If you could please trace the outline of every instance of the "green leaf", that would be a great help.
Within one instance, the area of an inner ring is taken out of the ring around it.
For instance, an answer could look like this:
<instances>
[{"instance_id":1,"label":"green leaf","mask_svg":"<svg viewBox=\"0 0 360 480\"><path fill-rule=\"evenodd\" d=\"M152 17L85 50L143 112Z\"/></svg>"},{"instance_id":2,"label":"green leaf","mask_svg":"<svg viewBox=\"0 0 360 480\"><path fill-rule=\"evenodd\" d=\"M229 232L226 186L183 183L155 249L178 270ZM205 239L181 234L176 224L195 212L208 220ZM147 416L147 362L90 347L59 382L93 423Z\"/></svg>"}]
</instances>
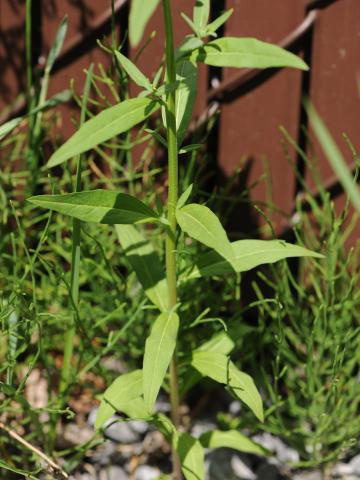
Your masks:
<instances>
[{"instance_id":1,"label":"green leaf","mask_svg":"<svg viewBox=\"0 0 360 480\"><path fill-rule=\"evenodd\" d=\"M185 206L192 192L193 188L193 184L191 184L181 195L178 200L177 204L177 208L179 209Z\"/></svg>"},{"instance_id":2,"label":"green leaf","mask_svg":"<svg viewBox=\"0 0 360 480\"><path fill-rule=\"evenodd\" d=\"M40 477L37 476L42 469L41 467L37 468L36 470L31 472L28 470L24 470L16 467L12 465L9 465L2 460L0 458L0 468L4 469L25 477L25 479L30 480L36 480Z\"/></svg>"},{"instance_id":3,"label":"green leaf","mask_svg":"<svg viewBox=\"0 0 360 480\"><path fill-rule=\"evenodd\" d=\"M129 36L131 45L134 47L138 46L141 40L147 23L156 9L160 1L161 0L131 0L131 8L129 18Z\"/></svg>"},{"instance_id":4,"label":"green leaf","mask_svg":"<svg viewBox=\"0 0 360 480\"><path fill-rule=\"evenodd\" d=\"M150 421L152 417L146 408L143 396L140 396L133 399L127 403L122 405L121 411L130 418L137 419L141 419L145 420ZM142 386L142 381L141 384Z\"/></svg>"},{"instance_id":5,"label":"green leaf","mask_svg":"<svg viewBox=\"0 0 360 480\"><path fill-rule=\"evenodd\" d=\"M147 221L154 221L158 220L158 215L149 207L136 198L129 195L113 191L98 189L99 190L85 191L61 195L42 195L31 197L27 201L38 206L70 216L86 222L93 222L105 224L128 224Z\"/></svg>"},{"instance_id":6,"label":"green leaf","mask_svg":"<svg viewBox=\"0 0 360 480\"><path fill-rule=\"evenodd\" d=\"M197 94L197 79L198 69L196 63L188 60L184 60L177 63L176 73L176 77L183 87L176 91L176 119L178 142L178 146L180 147L184 139L191 120Z\"/></svg>"},{"instance_id":7,"label":"green leaf","mask_svg":"<svg viewBox=\"0 0 360 480\"><path fill-rule=\"evenodd\" d=\"M153 411L156 399L164 379L172 357L176 344L176 339L179 326L179 317L175 312L170 313L166 312L161 314L156 320L152 328L150 336L146 340L145 350L143 364L143 391L146 408L150 411Z\"/></svg>"},{"instance_id":8,"label":"green leaf","mask_svg":"<svg viewBox=\"0 0 360 480\"><path fill-rule=\"evenodd\" d=\"M263 412L262 400L253 380L249 375L237 369L237 368L226 355L220 353L199 351L194 351L192 358L191 365L203 375L228 386L237 398L238 398L249 407L260 421L264 421Z\"/></svg>"},{"instance_id":9,"label":"green leaf","mask_svg":"<svg viewBox=\"0 0 360 480\"><path fill-rule=\"evenodd\" d=\"M186 480L204 480L205 476L204 454L204 450L201 444L198 440L187 433L179 433L176 443L176 449L178 453L181 464L182 470Z\"/></svg>"},{"instance_id":10,"label":"green leaf","mask_svg":"<svg viewBox=\"0 0 360 480\"><path fill-rule=\"evenodd\" d=\"M184 146L179 150L179 154L186 154L192 152L196 150L199 150L204 145L200 144L192 144Z\"/></svg>"},{"instance_id":11,"label":"green leaf","mask_svg":"<svg viewBox=\"0 0 360 480\"><path fill-rule=\"evenodd\" d=\"M193 53L191 57L194 61L201 62L211 66L224 67L247 68L291 67L303 70L309 70L304 61L295 55L285 50L278 46L263 42L253 38L246 38L224 37L210 42Z\"/></svg>"},{"instance_id":12,"label":"green leaf","mask_svg":"<svg viewBox=\"0 0 360 480\"><path fill-rule=\"evenodd\" d=\"M234 343L230 337L224 332L220 332L212 337L211 339L204 343L198 348L194 351L200 351L220 353L226 355L230 354L234 347ZM201 380L202 376L200 373L191 366L188 366L186 371L183 376L185 380L181 386L180 392L181 396L182 396Z\"/></svg>"},{"instance_id":13,"label":"green leaf","mask_svg":"<svg viewBox=\"0 0 360 480\"><path fill-rule=\"evenodd\" d=\"M261 446L244 435L238 431L234 430L224 431L214 430L202 434L199 440L203 447L212 449L221 448L229 448L243 452L250 453L258 455L265 455L269 452Z\"/></svg>"},{"instance_id":14,"label":"green leaf","mask_svg":"<svg viewBox=\"0 0 360 480\"><path fill-rule=\"evenodd\" d=\"M25 117L16 117L12 119L5 123L0 126L0 140L1 140L7 135L15 128L19 125L24 118Z\"/></svg>"},{"instance_id":15,"label":"green leaf","mask_svg":"<svg viewBox=\"0 0 360 480\"><path fill-rule=\"evenodd\" d=\"M132 80L139 86L143 88L148 91L152 92L153 90L152 86L150 82L147 78L138 68L134 63L125 56L118 51L115 51L115 55L119 63L127 73Z\"/></svg>"},{"instance_id":16,"label":"green leaf","mask_svg":"<svg viewBox=\"0 0 360 480\"><path fill-rule=\"evenodd\" d=\"M210 251L199 257L195 267L191 266L191 271L186 278L194 278L220 275L237 272L238 273L250 270L260 265L265 264L274 263L280 260L293 257L308 257L325 258L320 254L296 245L290 244L280 240L240 240L231 243L234 254L232 261L227 261L215 251Z\"/></svg>"},{"instance_id":17,"label":"green leaf","mask_svg":"<svg viewBox=\"0 0 360 480\"><path fill-rule=\"evenodd\" d=\"M360 212L360 191L349 171L348 166L339 148L333 139L328 129L314 107L310 102L306 106L311 125L320 144L333 170L338 177L344 189L347 193L351 202L358 212Z\"/></svg>"},{"instance_id":18,"label":"green leaf","mask_svg":"<svg viewBox=\"0 0 360 480\"><path fill-rule=\"evenodd\" d=\"M220 332L212 337L211 339L201 345L196 351L200 351L220 353L226 355L228 355L233 350L235 345L233 341L226 332Z\"/></svg>"},{"instance_id":19,"label":"green leaf","mask_svg":"<svg viewBox=\"0 0 360 480\"><path fill-rule=\"evenodd\" d=\"M176 59L177 61L181 61L184 55L186 55L190 52L203 46L204 42L198 37L192 34L186 36L181 44L177 49L175 53Z\"/></svg>"},{"instance_id":20,"label":"green leaf","mask_svg":"<svg viewBox=\"0 0 360 480\"><path fill-rule=\"evenodd\" d=\"M34 109L29 112L29 116L33 115L39 112L46 110L50 108L69 101L72 97L71 90L65 90L60 92L44 102L44 104ZM23 120L27 117L25 116L21 117L16 117L1 125L0 128L0 140L1 140L20 124L22 120Z\"/></svg>"},{"instance_id":21,"label":"green leaf","mask_svg":"<svg viewBox=\"0 0 360 480\"><path fill-rule=\"evenodd\" d=\"M228 239L227 235L218 218L208 207L197 204L189 204L182 208L176 210L176 217L181 229L191 237L198 241L215 250L226 259L232 259L233 255L233 252L231 244Z\"/></svg>"},{"instance_id":22,"label":"green leaf","mask_svg":"<svg viewBox=\"0 0 360 480\"><path fill-rule=\"evenodd\" d=\"M195 0L195 4L193 12L193 16L194 24L198 32L200 33L204 30L208 23L210 16L210 0Z\"/></svg>"},{"instance_id":23,"label":"green leaf","mask_svg":"<svg viewBox=\"0 0 360 480\"><path fill-rule=\"evenodd\" d=\"M141 370L135 370L135 371L121 375L108 387L103 396L96 416L95 427L97 429L101 428L106 421L111 418L116 411L123 412L130 402L139 397L142 393L142 387L143 375Z\"/></svg>"},{"instance_id":24,"label":"green leaf","mask_svg":"<svg viewBox=\"0 0 360 480\"><path fill-rule=\"evenodd\" d=\"M74 156L84 152L118 135L127 131L148 117L159 108L159 104L148 98L136 98L123 101L119 104L104 110L93 118L89 120L66 142L53 154L47 164L48 167L53 167L60 164Z\"/></svg>"},{"instance_id":25,"label":"green leaf","mask_svg":"<svg viewBox=\"0 0 360 480\"><path fill-rule=\"evenodd\" d=\"M231 16L234 10L232 7L231 9L227 10L216 19L207 26L206 30L206 34L209 35L214 34L223 24L227 22L227 21Z\"/></svg>"},{"instance_id":26,"label":"green leaf","mask_svg":"<svg viewBox=\"0 0 360 480\"><path fill-rule=\"evenodd\" d=\"M162 311L167 310L169 304L168 295L168 288L162 264L158 255L152 245L138 229L130 225L116 225L116 230L119 241L125 252L126 256L135 272L140 283L149 299Z\"/></svg>"},{"instance_id":27,"label":"green leaf","mask_svg":"<svg viewBox=\"0 0 360 480\"><path fill-rule=\"evenodd\" d=\"M54 41L51 47L47 60L45 69L49 73L52 69L55 62L60 52L63 45L67 30L68 20L66 15L61 22Z\"/></svg>"}]
</instances>

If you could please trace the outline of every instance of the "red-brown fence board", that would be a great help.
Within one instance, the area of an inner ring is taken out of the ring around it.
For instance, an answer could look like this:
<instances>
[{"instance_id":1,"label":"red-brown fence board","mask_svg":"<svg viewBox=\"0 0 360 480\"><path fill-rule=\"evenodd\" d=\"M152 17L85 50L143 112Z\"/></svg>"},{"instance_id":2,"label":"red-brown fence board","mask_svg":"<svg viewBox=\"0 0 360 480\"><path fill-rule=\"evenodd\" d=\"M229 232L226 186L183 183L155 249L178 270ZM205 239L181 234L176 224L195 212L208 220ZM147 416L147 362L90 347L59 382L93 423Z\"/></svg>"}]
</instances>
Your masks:
<instances>
[{"instance_id":1,"label":"red-brown fence board","mask_svg":"<svg viewBox=\"0 0 360 480\"><path fill-rule=\"evenodd\" d=\"M55 2L45 2L42 21L43 27L43 54L47 55L53 42L58 28L65 15L68 17L68 26L66 38L64 44L64 48L76 38L83 38L91 31L96 20L109 6L108 0L99 0L95 2L88 0L83 0L75 2L68 0L58 0ZM88 68L91 63L94 63L96 73L98 73L97 64L102 63L106 69L109 64L109 56L94 43L89 46L84 53L62 69L54 73L51 77L49 92L50 96L68 88L73 79L76 92L81 93L83 87L85 76L84 70ZM62 135L66 138L75 130L70 120L74 110L64 106L61 110L63 121Z\"/></svg>"},{"instance_id":2,"label":"red-brown fence board","mask_svg":"<svg viewBox=\"0 0 360 480\"><path fill-rule=\"evenodd\" d=\"M303 73L296 71L282 69L260 82L248 81L240 96L238 91L227 98L226 102L220 102L221 114L217 141L219 167L229 175L245 156L252 160L248 185L263 174L263 160L268 162L273 184L273 200L279 208L289 213L294 201L296 183L294 173L286 161L281 145L281 135L278 128L282 124L295 139L299 139L301 116L301 96L305 89L326 122L349 162L351 156L341 137L342 131L347 133L359 151L359 137L360 101L356 81L360 71L359 49L360 45L360 0L225 0L226 8L235 7L235 12L226 27L226 35L243 36L253 36L266 41L279 42L291 32L307 17L309 6L319 9L312 36L309 32L298 41L297 54L305 49L311 60L310 88L306 90ZM25 92L25 1L0 0L0 58L2 66L2 74L0 82L0 111L20 93ZM43 0L41 25L42 31L42 54L47 54L63 15L68 14L69 25L65 49L77 39L85 38L111 6L110 0ZM80 90L84 79L83 70L92 62L104 62L107 66L109 59L96 45L93 40L84 42L77 54L52 76L49 95L69 87L70 79L75 78ZM164 34L160 7L147 26L144 38L148 37L153 30L157 30L157 35L139 58L138 65L148 74L153 74L162 59ZM176 43L190 30L180 16L180 10L190 14L195 0L173 0ZM204 66L200 70L196 115L203 111L208 101L208 68ZM320 150L315 148L324 180L333 175L332 171ZM69 135L73 129L69 121L72 111L63 109L65 135ZM265 183L254 189L251 198L261 200L265 198ZM235 70L223 69L223 79L227 81L237 74ZM126 27L126 8L122 8L115 18L123 20ZM130 49L130 57L135 58L137 51ZM115 0L118 7L126 0ZM279 216L274 216L279 226ZM336 204L341 208L341 201Z\"/></svg>"},{"instance_id":3,"label":"red-brown fence board","mask_svg":"<svg viewBox=\"0 0 360 480\"><path fill-rule=\"evenodd\" d=\"M26 84L25 63L25 1L3 0L0 3L0 63L1 67L0 84L0 112L15 100L16 96L21 93L25 93Z\"/></svg>"},{"instance_id":4,"label":"red-brown fence board","mask_svg":"<svg viewBox=\"0 0 360 480\"><path fill-rule=\"evenodd\" d=\"M285 159L280 140L279 126L283 124L296 139L298 129L301 81L301 72L286 69L280 71L255 89L233 101L222 106L220 135L219 160L222 169L229 175L247 157L251 163L251 171L248 184L253 184L264 172L264 160L268 163L273 185L273 200L282 210L289 211L291 207L295 188L293 171ZM304 16L304 9L300 2L285 2L281 0L257 0L255 9L253 0L228 1L228 7L235 6L235 12L227 24L226 35L233 36L255 37L261 40L278 43L300 24ZM265 200L265 185L262 181L251 193L252 199ZM237 72L233 69L224 69L224 80L230 79Z\"/></svg>"}]
</instances>

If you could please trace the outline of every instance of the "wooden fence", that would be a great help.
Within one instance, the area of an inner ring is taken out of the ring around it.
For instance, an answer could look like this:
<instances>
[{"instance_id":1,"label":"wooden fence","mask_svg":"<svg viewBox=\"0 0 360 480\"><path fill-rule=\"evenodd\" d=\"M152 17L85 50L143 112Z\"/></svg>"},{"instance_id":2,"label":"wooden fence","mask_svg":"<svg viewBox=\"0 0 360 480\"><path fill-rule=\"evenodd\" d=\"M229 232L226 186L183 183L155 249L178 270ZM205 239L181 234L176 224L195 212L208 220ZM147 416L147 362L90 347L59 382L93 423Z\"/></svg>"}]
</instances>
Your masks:
<instances>
[{"instance_id":1,"label":"wooden fence","mask_svg":"<svg viewBox=\"0 0 360 480\"><path fill-rule=\"evenodd\" d=\"M254 70L238 71L230 69L201 68L196 114L200 115L211 104L218 104L221 112L219 124L210 147L217 150L218 165L224 174L230 174L244 159L248 158L247 181L251 185L263 172L265 159L268 163L272 180L273 200L284 211L290 213L300 186L296 181L294 172L285 159L279 129L280 124L295 138L302 148L306 149L308 141L301 128L307 124L300 99L305 95L311 99L326 122L352 168L353 159L341 135L345 131L359 152L360 99L358 87L360 74L360 0L213 0L213 14L226 8L235 7L235 12L226 26L225 35L252 36L281 45L303 56L310 66L310 71L305 73L284 69L261 72ZM111 17L110 0L33 0L33 37L37 63L48 51L59 23L66 13L69 20L68 38L51 81L51 93L55 93L69 86L70 78L83 82L83 69L91 62L108 62L107 58L96 44L96 38L109 34ZM25 107L22 99L15 100L18 94L25 91L25 0L0 0L0 57L2 72L0 79L0 116L2 121ZM161 58L163 37L162 16L159 8L148 25L146 34L156 30L158 34L141 57L140 67L150 74ZM189 30L178 14L182 11L191 12L194 0L173 0L176 38L180 39ZM343 200L338 184L326 160L318 149L319 164L329 190L338 197L338 209L342 208ZM118 33L126 31L127 25L128 4L127 0L115 0ZM251 192L254 198L263 200L265 193L261 184ZM303 169L300 158L293 152L295 162ZM280 219L276 230L287 228ZM66 129L70 132L72 128L68 122ZM129 51L133 57L137 52Z\"/></svg>"}]
</instances>

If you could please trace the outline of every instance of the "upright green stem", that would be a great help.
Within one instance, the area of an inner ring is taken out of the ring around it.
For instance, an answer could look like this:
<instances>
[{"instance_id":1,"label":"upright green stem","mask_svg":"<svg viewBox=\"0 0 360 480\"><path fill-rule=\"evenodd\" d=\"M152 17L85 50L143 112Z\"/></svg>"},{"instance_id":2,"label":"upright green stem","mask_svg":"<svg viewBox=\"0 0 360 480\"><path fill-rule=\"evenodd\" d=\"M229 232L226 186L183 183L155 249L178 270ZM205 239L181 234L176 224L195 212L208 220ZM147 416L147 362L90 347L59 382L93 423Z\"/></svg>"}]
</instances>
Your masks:
<instances>
[{"instance_id":1,"label":"upright green stem","mask_svg":"<svg viewBox=\"0 0 360 480\"><path fill-rule=\"evenodd\" d=\"M81 221L77 219L73 219L72 244L71 273L70 283L73 305L77 308L79 297L79 280L81 247L80 243L81 233ZM64 356L60 382L60 395L63 401L71 379L71 362L73 354L74 344L74 340L76 332L76 328L75 319L77 314L75 311L70 324L66 330L64 338ZM86 106L91 84L93 65L91 65L88 72L83 95L80 122L80 126L85 122ZM77 168L74 192L80 192L82 184L81 179L82 168L81 167L81 156L77 157Z\"/></svg>"},{"instance_id":2,"label":"upright green stem","mask_svg":"<svg viewBox=\"0 0 360 480\"><path fill-rule=\"evenodd\" d=\"M168 217L169 226L166 241L166 271L169 294L169 310L173 309L177 303L176 249L176 233L177 225L175 211L178 198L178 154L176 124L176 93L173 89L167 94L166 103L167 139L168 147ZM172 19L170 3L170 0L162 0L164 17L166 38L166 66L167 84L173 84L176 80L176 69L174 47ZM176 350L170 366L170 384L171 416L175 427L179 427L179 395ZM179 459L177 453L173 451L173 476L174 480L180 480L181 476L181 471Z\"/></svg>"}]
</instances>

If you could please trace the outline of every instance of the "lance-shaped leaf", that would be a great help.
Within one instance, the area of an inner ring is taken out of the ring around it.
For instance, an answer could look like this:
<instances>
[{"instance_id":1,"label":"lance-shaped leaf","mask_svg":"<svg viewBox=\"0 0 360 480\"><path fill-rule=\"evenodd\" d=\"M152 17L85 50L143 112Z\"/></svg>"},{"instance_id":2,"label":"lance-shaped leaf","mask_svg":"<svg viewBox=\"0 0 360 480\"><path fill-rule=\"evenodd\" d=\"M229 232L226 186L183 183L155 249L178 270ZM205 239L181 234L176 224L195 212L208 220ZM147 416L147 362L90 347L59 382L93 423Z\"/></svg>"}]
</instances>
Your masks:
<instances>
[{"instance_id":1,"label":"lance-shaped leaf","mask_svg":"<svg viewBox=\"0 0 360 480\"><path fill-rule=\"evenodd\" d=\"M141 72L135 64L125 56L118 51L115 51L115 55L118 61L133 81L139 86L150 92L153 91L152 85L145 75Z\"/></svg>"},{"instance_id":2,"label":"lance-shaped leaf","mask_svg":"<svg viewBox=\"0 0 360 480\"><path fill-rule=\"evenodd\" d=\"M138 229L130 225L117 225L116 230L119 241L125 252L126 256L135 272L140 283L149 299L158 307L160 311L165 311L168 307L169 303L168 298L168 289L164 271L159 256L152 245Z\"/></svg>"},{"instance_id":3,"label":"lance-shaped leaf","mask_svg":"<svg viewBox=\"0 0 360 480\"><path fill-rule=\"evenodd\" d=\"M218 218L208 207L197 204L190 204L176 210L176 217L181 229L191 237L200 242L213 249L226 259L230 260L233 256L232 246L228 239L227 235Z\"/></svg>"},{"instance_id":4,"label":"lance-shaped leaf","mask_svg":"<svg viewBox=\"0 0 360 480\"><path fill-rule=\"evenodd\" d=\"M293 257L308 257L325 258L321 254L314 252L303 247L287 243L281 240L241 240L231 243L234 256L229 262L215 251L210 251L199 257L195 267L192 266L188 278L194 278L220 275L237 272L244 272L263 264L267 264L274 263L280 260Z\"/></svg>"},{"instance_id":5,"label":"lance-shaped leaf","mask_svg":"<svg viewBox=\"0 0 360 480\"><path fill-rule=\"evenodd\" d=\"M161 314L156 320L152 328L150 336L146 340L145 350L143 362L143 391L146 408L151 412L153 410L155 402L169 366L176 344L176 340L179 324L179 317L175 312L170 313L166 312Z\"/></svg>"},{"instance_id":6,"label":"lance-shaped leaf","mask_svg":"<svg viewBox=\"0 0 360 480\"><path fill-rule=\"evenodd\" d=\"M115 412L124 412L124 408L127 408L128 404L142 394L142 370L135 370L135 371L121 375L109 386L103 395L100 406L97 413L95 424L96 429L101 428L106 421L111 418Z\"/></svg>"},{"instance_id":7,"label":"lance-shaped leaf","mask_svg":"<svg viewBox=\"0 0 360 480\"><path fill-rule=\"evenodd\" d=\"M196 351L200 351L220 353L226 355L230 354L234 347L234 343L227 333L221 332L212 337L211 339L201 345ZM180 391L180 395L182 396L201 380L202 375L190 365L183 376L184 380L181 386Z\"/></svg>"},{"instance_id":8,"label":"lance-shaped leaf","mask_svg":"<svg viewBox=\"0 0 360 480\"><path fill-rule=\"evenodd\" d=\"M206 31L207 35L214 35L217 30L230 18L232 14L234 9L232 8L227 11L226 11L217 18L207 26Z\"/></svg>"},{"instance_id":9,"label":"lance-shaped leaf","mask_svg":"<svg viewBox=\"0 0 360 480\"><path fill-rule=\"evenodd\" d=\"M274 45L252 38L223 37L210 42L196 51L191 55L191 59L204 63L211 66L224 67L247 68L290 67L308 71L308 67L302 59L278 46Z\"/></svg>"},{"instance_id":10,"label":"lance-shaped leaf","mask_svg":"<svg viewBox=\"0 0 360 480\"><path fill-rule=\"evenodd\" d=\"M193 22L198 32L201 33L205 28L206 27L210 17L210 0L195 0L195 5L193 11Z\"/></svg>"},{"instance_id":11,"label":"lance-shaped leaf","mask_svg":"<svg viewBox=\"0 0 360 480\"><path fill-rule=\"evenodd\" d=\"M127 131L150 116L160 105L149 98L136 98L124 101L103 111L83 124L76 133L55 152L50 159L47 165L49 167L53 167L60 164L74 156L84 152L118 135Z\"/></svg>"},{"instance_id":12,"label":"lance-shaped leaf","mask_svg":"<svg viewBox=\"0 0 360 480\"><path fill-rule=\"evenodd\" d=\"M230 360L226 355L219 353L200 351L194 351L192 358L191 365L203 375L208 377L220 383L227 385L238 398L249 407L260 421L263 421L263 411L262 400L253 380L249 375L239 370Z\"/></svg>"},{"instance_id":13,"label":"lance-shaped leaf","mask_svg":"<svg viewBox=\"0 0 360 480\"><path fill-rule=\"evenodd\" d=\"M45 69L48 73L50 73L59 54L62 48L65 38L67 30L68 23L66 15L61 22L54 41L49 53L46 64Z\"/></svg>"},{"instance_id":14,"label":"lance-shaped leaf","mask_svg":"<svg viewBox=\"0 0 360 480\"><path fill-rule=\"evenodd\" d=\"M131 0L131 8L129 18L129 36L131 45L135 47L139 44L141 40L147 23L156 9L160 1L161 0Z\"/></svg>"},{"instance_id":15,"label":"lance-shaped leaf","mask_svg":"<svg viewBox=\"0 0 360 480\"><path fill-rule=\"evenodd\" d=\"M258 455L265 455L269 452L261 446L238 431L236 430L222 431L218 430L214 430L202 434L200 438L200 442L204 448L214 449L219 448L230 448L241 452L250 453Z\"/></svg>"},{"instance_id":16,"label":"lance-shaped leaf","mask_svg":"<svg viewBox=\"0 0 360 480\"><path fill-rule=\"evenodd\" d=\"M186 480L204 480L205 476L204 455L204 450L201 444L198 440L187 433L180 433L177 438L176 443L176 449L178 453L183 473Z\"/></svg>"},{"instance_id":17,"label":"lance-shaped leaf","mask_svg":"<svg viewBox=\"0 0 360 480\"><path fill-rule=\"evenodd\" d=\"M180 61L177 65L176 73L176 77L183 87L176 91L176 121L178 141L178 146L180 147L184 139L191 120L197 93L197 72L198 68L196 63L185 59Z\"/></svg>"},{"instance_id":18,"label":"lance-shaped leaf","mask_svg":"<svg viewBox=\"0 0 360 480\"><path fill-rule=\"evenodd\" d=\"M27 201L41 207L76 218L85 222L93 222L105 224L130 224L140 222L157 220L158 216L152 209L136 198L129 195L113 191L98 189L99 190L86 191L61 195L43 195L31 197Z\"/></svg>"}]
</instances>

